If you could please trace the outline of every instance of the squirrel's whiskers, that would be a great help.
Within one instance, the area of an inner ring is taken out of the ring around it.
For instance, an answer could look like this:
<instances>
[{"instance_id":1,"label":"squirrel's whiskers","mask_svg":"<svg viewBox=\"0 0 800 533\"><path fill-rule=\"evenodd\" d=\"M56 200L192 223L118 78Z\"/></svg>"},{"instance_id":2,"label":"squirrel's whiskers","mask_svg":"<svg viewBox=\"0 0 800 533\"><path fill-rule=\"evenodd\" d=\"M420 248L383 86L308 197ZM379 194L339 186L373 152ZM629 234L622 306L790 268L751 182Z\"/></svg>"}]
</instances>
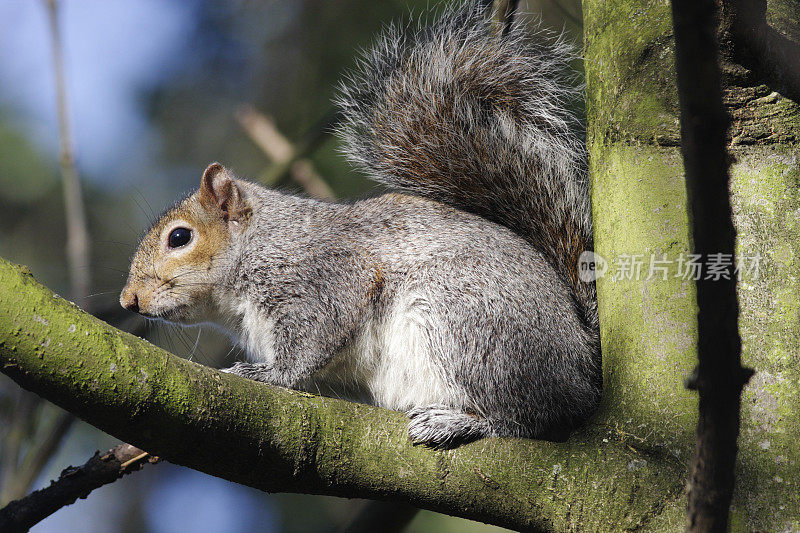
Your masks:
<instances>
[{"instance_id":1,"label":"squirrel's whiskers","mask_svg":"<svg viewBox=\"0 0 800 533\"><path fill-rule=\"evenodd\" d=\"M562 439L599 405L601 386L598 325L594 284L579 281L578 257L592 246L585 150L577 121L565 107L580 92L570 84L569 62L576 56L563 42L514 24L502 38L475 3L419 30L391 29L361 61L359 70L347 77L337 100L343 115L340 131L348 158L395 192L350 204L329 203L280 193L240 179L216 162L205 169L200 188L167 211L142 239L120 299L123 306L148 316L185 324L212 322L225 329L245 352L248 360L225 370L252 379L407 411L412 441L445 448L490 435Z\"/></svg>"}]
</instances>

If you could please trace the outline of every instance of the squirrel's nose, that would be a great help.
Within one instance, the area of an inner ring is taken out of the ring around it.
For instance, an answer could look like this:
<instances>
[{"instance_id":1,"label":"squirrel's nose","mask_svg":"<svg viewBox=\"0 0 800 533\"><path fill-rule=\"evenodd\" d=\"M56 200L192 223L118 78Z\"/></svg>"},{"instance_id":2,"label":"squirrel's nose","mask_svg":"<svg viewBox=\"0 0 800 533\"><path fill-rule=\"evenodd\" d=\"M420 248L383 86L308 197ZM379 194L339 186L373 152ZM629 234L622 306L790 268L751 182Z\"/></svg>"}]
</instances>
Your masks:
<instances>
[{"instance_id":1,"label":"squirrel's nose","mask_svg":"<svg viewBox=\"0 0 800 533\"><path fill-rule=\"evenodd\" d=\"M131 311L139 313L139 303L137 294L134 291L124 290L121 295L120 300L120 304L125 308Z\"/></svg>"}]
</instances>

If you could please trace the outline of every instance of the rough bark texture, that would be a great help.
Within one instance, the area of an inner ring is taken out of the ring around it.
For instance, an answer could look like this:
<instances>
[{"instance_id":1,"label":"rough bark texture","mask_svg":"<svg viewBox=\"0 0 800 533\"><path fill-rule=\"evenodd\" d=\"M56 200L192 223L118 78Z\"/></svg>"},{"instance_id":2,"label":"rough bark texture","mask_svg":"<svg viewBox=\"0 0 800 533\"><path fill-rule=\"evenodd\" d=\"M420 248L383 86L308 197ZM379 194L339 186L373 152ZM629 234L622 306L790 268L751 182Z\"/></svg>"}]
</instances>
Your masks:
<instances>
[{"instance_id":1,"label":"rough bark texture","mask_svg":"<svg viewBox=\"0 0 800 533\"><path fill-rule=\"evenodd\" d=\"M95 489L115 481L125 475L140 469L149 462L156 462L158 459L129 444L121 444L102 454L98 452L81 467L69 467L63 470L59 478L45 488L36 491L19 500L12 501L0 510L0 531L7 533L26 532L33 526L63 507L72 504L79 498L85 498Z\"/></svg>"},{"instance_id":2,"label":"rough bark texture","mask_svg":"<svg viewBox=\"0 0 800 533\"><path fill-rule=\"evenodd\" d=\"M679 497L683 484L679 465L670 458L637 449L637 443L595 421L563 444L519 439L485 439L452 451L434 451L409 444L404 414L264 385L219 372L173 356L136 337L111 328L38 284L26 270L0 260L0 369L22 385L107 432L166 460L267 491L311 493L409 502L415 506L523 530L622 530L640 527L654 517L666 501Z\"/></svg>"},{"instance_id":3,"label":"rough bark texture","mask_svg":"<svg viewBox=\"0 0 800 533\"><path fill-rule=\"evenodd\" d=\"M184 361L88 316L52 294L16 268L0 260L0 369L22 384L116 436L171 461L265 490L302 492L403 501L421 507L517 528L563 531L677 531L685 525L685 488L697 420L697 398L682 386L695 364L697 308L693 281L674 277L677 265L671 264L669 276L612 281L609 274L598 281L604 363L604 401L600 412L565 444L490 438L452 451L438 452L408 445L404 415L248 382ZM745 276L739 285L740 325L744 363L758 370L743 394L741 437L731 521L732 530L800 530L800 300L800 152L800 112L794 104L752 78L751 84L726 88L726 104L734 117L731 197L738 234L737 252L764 257L759 276ZM680 156L669 5L660 1L585 0L585 12L588 128L597 252L612 262L624 254L667 253L671 258L689 251L685 185ZM771 2L776 27L798 14L790 0Z\"/></svg>"},{"instance_id":4,"label":"rough bark texture","mask_svg":"<svg viewBox=\"0 0 800 533\"><path fill-rule=\"evenodd\" d=\"M613 266L598 283L604 367L604 413L609 424L644 448L674 456L684 470L692 457L698 405L695 394L682 388L682 381L693 372L697 344L696 295L693 280L676 277L678 256L690 253L686 194L679 148L678 99L675 85L674 50L669 4L658 1L585 0L584 4L587 84L588 141L590 150L596 251ZM724 88L725 103L734 120L728 146L735 160L731 168L731 193L738 254L763 257L758 276L745 274L738 287L743 364L758 370L742 395L741 431L731 521L732 530L784 531L800 529L800 449L795 445L800 437L800 371L797 363L800 346L800 220L799 107L737 66L727 65L741 74ZM675 531L684 527L685 498L681 493L675 501L664 500L663 512L649 523L647 530ZM640 279L612 279L615 262L633 253L647 256ZM777 29L799 14L790 0L770 2L770 11L781 14L772 21ZM647 280L651 253L671 260L666 280L659 273Z\"/></svg>"},{"instance_id":5,"label":"rough bark texture","mask_svg":"<svg viewBox=\"0 0 800 533\"><path fill-rule=\"evenodd\" d=\"M800 28L797 24L797 18L800 7L796 3L778 3L787 16L779 23L783 32L771 25L767 18L767 0L725 0L721 2L720 35L724 53L728 60L745 68L739 71L751 78L757 78L768 84L771 88L796 102L800 101L800 43L798 39ZM776 3L772 1L773 13ZM736 75L735 69L731 74Z\"/></svg>"}]
</instances>

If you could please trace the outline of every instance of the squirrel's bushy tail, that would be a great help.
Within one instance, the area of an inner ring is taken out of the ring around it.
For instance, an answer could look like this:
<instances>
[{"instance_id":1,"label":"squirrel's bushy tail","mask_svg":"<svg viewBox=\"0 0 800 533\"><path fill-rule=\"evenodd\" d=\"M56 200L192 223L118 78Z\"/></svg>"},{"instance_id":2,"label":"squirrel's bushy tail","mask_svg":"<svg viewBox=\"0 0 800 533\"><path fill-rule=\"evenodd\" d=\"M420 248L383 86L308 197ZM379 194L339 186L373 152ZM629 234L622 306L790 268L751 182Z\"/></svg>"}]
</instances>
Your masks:
<instances>
[{"instance_id":1,"label":"squirrel's bushy tail","mask_svg":"<svg viewBox=\"0 0 800 533\"><path fill-rule=\"evenodd\" d=\"M465 8L448 12L432 26L416 29L391 27L373 48L363 56L356 71L344 81L338 101L344 116L339 130L348 157L378 181L393 188L434 199L477 214L508 227L527 238L547 258L573 290L588 326L596 328L594 284L581 282L578 276L578 257L592 246L592 238L585 151L578 122L566 106L579 92L570 73L569 61L576 57L571 46L541 31L532 35L529 27L517 23L502 37L482 9L469 1Z\"/></svg>"}]
</instances>

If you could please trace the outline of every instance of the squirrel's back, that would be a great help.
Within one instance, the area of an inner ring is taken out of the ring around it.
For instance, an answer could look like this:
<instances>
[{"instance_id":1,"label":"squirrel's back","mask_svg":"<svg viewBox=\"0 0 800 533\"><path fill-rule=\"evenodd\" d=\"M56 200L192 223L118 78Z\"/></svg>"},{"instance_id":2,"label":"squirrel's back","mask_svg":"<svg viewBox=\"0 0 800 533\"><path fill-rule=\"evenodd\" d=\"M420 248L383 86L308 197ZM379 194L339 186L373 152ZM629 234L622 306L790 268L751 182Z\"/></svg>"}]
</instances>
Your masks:
<instances>
[{"instance_id":1,"label":"squirrel's back","mask_svg":"<svg viewBox=\"0 0 800 533\"><path fill-rule=\"evenodd\" d=\"M444 14L433 26L415 30L390 28L343 84L338 102L344 115L339 133L344 140L347 156L378 181L398 190L431 198L497 222L525 237L540 251L573 290L580 313L589 330L597 328L594 284L581 282L578 276L579 254L593 247L585 153L579 121L568 111L569 102L578 95L568 63L576 57L570 45L541 31L533 35L523 24L515 24L501 36L478 3L468 2L467 7Z\"/></svg>"}]
</instances>

